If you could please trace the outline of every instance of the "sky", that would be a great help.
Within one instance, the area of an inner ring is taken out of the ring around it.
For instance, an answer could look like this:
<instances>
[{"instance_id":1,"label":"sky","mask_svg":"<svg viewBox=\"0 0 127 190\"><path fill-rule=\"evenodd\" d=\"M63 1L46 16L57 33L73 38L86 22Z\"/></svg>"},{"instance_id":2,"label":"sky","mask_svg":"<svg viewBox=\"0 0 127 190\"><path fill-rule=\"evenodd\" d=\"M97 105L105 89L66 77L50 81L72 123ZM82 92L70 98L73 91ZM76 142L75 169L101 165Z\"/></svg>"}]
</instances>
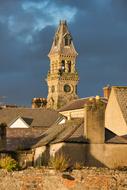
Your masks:
<instances>
[{"instance_id":1,"label":"sky","mask_svg":"<svg viewBox=\"0 0 127 190\"><path fill-rule=\"evenodd\" d=\"M45 80L49 67L50 62L47 56L51 47L54 34L59 23L59 20L67 20L68 26L73 38L74 45L78 53L77 63L76 65L80 79L78 86L78 93L79 97L84 97L96 95L102 95L102 88L106 85L118 85L127 86L127 0L0 0L0 103L13 104L28 106L32 105L30 100L34 97L47 97L47 85Z\"/></svg>"}]
</instances>

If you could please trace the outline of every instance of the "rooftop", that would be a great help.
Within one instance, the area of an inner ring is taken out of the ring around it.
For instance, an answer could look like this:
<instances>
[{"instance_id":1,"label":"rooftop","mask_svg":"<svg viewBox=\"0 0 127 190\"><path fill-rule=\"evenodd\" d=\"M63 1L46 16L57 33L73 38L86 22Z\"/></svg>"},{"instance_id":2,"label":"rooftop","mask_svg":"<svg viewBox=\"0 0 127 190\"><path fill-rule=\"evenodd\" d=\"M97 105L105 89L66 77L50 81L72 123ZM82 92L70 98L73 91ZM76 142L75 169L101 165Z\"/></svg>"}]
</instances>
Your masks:
<instances>
[{"instance_id":1,"label":"rooftop","mask_svg":"<svg viewBox=\"0 0 127 190\"><path fill-rule=\"evenodd\" d=\"M90 97L77 99L73 100L58 110L60 112L66 111L79 109L83 109L85 104L89 101L90 98L95 98L92 96ZM107 104L107 99L103 98L105 97L100 97L102 102L105 102L103 103Z\"/></svg>"},{"instance_id":2,"label":"rooftop","mask_svg":"<svg viewBox=\"0 0 127 190\"><path fill-rule=\"evenodd\" d=\"M78 140L78 142L86 142L85 138L83 138L82 128L83 124L83 119L79 119L75 118L76 119L66 121L66 123L64 124L56 125L56 124L52 126L45 132L39 137L38 136L39 141L32 147L34 148L42 146L49 144L53 144L61 142L77 142L77 138Z\"/></svg>"},{"instance_id":3,"label":"rooftop","mask_svg":"<svg viewBox=\"0 0 127 190\"><path fill-rule=\"evenodd\" d=\"M24 118L25 121L30 123L28 124L33 127L37 127L42 126L47 127L51 125L60 117L62 117L62 115L57 112L56 111L44 108L34 108L36 109L28 108L5 108L0 110L0 122L2 123L6 123L8 125L17 118L19 117Z\"/></svg>"}]
</instances>

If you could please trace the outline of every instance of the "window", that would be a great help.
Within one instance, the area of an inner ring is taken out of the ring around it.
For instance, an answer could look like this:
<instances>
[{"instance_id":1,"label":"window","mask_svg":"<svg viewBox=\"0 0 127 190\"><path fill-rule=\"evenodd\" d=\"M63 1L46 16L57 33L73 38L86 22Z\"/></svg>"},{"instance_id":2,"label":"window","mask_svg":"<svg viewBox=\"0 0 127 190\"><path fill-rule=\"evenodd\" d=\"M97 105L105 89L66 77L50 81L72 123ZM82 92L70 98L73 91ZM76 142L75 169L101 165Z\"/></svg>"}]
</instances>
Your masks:
<instances>
[{"instance_id":1,"label":"window","mask_svg":"<svg viewBox=\"0 0 127 190\"><path fill-rule=\"evenodd\" d=\"M68 63L68 72L71 72L71 61L66 62Z\"/></svg>"},{"instance_id":2,"label":"window","mask_svg":"<svg viewBox=\"0 0 127 190\"><path fill-rule=\"evenodd\" d=\"M68 46L68 38L66 36L65 41L65 46Z\"/></svg>"},{"instance_id":3,"label":"window","mask_svg":"<svg viewBox=\"0 0 127 190\"><path fill-rule=\"evenodd\" d=\"M71 43L71 36L70 35L66 35L64 39L65 39L65 46L69 46Z\"/></svg>"}]
</instances>

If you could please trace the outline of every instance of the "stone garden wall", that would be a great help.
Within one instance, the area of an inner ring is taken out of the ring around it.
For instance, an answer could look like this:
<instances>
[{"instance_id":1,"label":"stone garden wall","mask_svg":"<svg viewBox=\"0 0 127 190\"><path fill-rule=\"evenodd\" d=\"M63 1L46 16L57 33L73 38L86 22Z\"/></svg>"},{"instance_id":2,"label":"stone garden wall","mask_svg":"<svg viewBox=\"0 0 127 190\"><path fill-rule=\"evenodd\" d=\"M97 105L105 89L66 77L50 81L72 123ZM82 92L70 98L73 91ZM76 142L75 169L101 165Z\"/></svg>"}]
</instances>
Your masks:
<instances>
[{"instance_id":1,"label":"stone garden wall","mask_svg":"<svg viewBox=\"0 0 127 190\"><path fill-rule=\"evenodd\" d=\"M53 190L126 190L127 188L127 172L123 171L111 170L99 168L100 169L94 168L88 168L80 170L75 170L72 172L60 173L50 169L38 169L31 168L21 171L17 171L10 173L7 172L3 170L0 170L0 190Z\"/></svg>"}]
</instances>

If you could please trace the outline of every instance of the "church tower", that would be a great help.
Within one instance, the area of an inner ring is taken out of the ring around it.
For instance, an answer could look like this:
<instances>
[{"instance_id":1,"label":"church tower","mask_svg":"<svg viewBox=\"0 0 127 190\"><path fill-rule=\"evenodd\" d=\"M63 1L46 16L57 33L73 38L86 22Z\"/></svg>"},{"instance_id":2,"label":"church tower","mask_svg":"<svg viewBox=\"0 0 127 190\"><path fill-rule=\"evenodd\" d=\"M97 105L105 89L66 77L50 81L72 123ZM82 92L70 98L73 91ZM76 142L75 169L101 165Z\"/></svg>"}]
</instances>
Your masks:
<instances>
[{"instance_id":1,"label":"church tower","mask_svg":"<svg viewBox=\"0 0 127 190\"><path fill-rule=\"evenodd\" d=\"M71 34L68 30L68 27L66 21L60 21L58 28L55 34L52 46L48 56L50 60L50 69L48 72L47 79L48 91L47 104L47 108L58 109L63 106L70 101L77 98L77 84L79 79L78 74L75 67L76 61L77 53L74 47Z\"/></svg>"}]
</instances>

